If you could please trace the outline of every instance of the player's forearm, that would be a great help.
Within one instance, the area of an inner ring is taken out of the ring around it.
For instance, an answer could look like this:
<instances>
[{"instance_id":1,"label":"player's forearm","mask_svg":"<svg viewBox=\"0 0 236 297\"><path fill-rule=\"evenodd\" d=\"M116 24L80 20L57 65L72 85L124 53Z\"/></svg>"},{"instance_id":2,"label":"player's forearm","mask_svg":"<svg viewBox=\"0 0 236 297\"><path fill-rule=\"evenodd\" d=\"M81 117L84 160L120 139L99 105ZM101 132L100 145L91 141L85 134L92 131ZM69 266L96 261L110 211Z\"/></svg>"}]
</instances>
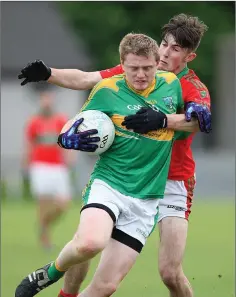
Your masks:
<instances>
[{"instance_id":1,"label":"player's forearm","mask_svg":"<svg viewBox=\"0 0 236 297\"><path fill-rule=\"evenodd\" d=\"M176 131L192 132L196 132L199 131L199 125L197 119L193 119L193 117L190 122L186 122L184 114L173 114L175 115L169 114L167 116L167 128L172 129Z\"/></svg>"},{"instance_id":2,"label":"player's forearm","mask_svg":"<svg viewBox=\"0 0 236 297\"><path fill-rule=\"evenodd\" d=\"M87 90L93 88L102 78L99 71L93 72L84 72L80 70L76 69L59 69L51 68L51 75L49 79L48 80L49 83L66 88L76 90Z\"/></svg>"}]
</instances>

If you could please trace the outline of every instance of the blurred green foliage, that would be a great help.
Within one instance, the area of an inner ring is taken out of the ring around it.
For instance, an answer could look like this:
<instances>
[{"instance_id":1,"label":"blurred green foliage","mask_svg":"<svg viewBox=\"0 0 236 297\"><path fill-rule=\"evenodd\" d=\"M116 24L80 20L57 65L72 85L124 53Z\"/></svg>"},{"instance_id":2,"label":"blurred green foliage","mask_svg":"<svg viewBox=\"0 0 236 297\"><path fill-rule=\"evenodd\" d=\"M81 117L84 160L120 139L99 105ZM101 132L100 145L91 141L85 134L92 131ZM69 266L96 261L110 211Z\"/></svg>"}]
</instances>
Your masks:
<instances>
[{"instance_id":1,"label":"blurred green foliage","mask_svg":"<svg viewBox=\"0 0 236 297\"><path fill-rule=\"evenodd\" d=\"M6 183L1 177L0 189L1 193L0 191L1 202L4 202L6 199Z\"/></svg>"},{"instance_id":2,"label":"blurred green foliage","mask_svg":"<svg viewBox=\"0 0 236 297\"><path fill-rule=\"evenodd\" d=\"M208 87L210 91L213 89L213 79L214 75L217 47L220 35L224 34L233 33L235 28L235 2L208 2L204 1L200 2L187 2L183 1L171 2L162 2L157 1L153 2L89 2L77 2L63 1L65 2L57 2L65 18L73 27L78 38L84 40L87 46L89 54L93 59L93 70L104 69L114 66L119 63L118 47L120 41L125 34L131 32L148 34L160 43L161 31L161 27L173 16L180 13L185 13L197 16L207 24L209 29L203 38L201 45L197 52L198 58L189 65L194 69Z\"/></svg>"}]
</instances>

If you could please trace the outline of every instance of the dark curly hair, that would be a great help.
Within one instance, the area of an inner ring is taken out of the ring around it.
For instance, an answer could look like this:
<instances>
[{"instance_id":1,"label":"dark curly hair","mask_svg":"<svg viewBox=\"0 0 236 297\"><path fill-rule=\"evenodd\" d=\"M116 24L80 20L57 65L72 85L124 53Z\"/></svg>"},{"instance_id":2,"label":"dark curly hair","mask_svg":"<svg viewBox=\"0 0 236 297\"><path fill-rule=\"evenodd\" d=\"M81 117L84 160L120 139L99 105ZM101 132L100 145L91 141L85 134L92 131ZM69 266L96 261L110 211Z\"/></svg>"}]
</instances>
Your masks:
<instances>
[{"instance_id":1,"label":"dark curly hair","mask_svg":"<svg viewBox=\"0 0 236 297\"><path fill-rule=\"evenodd\" d=\"M162 27L162 39L163 39L168 35L172 35L175 39L176 43L182 47L182 48L186 48L190 50L190 51L194 51L197 49L204 34L208 29L207 25L197 17L195 17L181 13L181 14L177 15L170 19L170 21Z\"/></svg>"}]
</instances>

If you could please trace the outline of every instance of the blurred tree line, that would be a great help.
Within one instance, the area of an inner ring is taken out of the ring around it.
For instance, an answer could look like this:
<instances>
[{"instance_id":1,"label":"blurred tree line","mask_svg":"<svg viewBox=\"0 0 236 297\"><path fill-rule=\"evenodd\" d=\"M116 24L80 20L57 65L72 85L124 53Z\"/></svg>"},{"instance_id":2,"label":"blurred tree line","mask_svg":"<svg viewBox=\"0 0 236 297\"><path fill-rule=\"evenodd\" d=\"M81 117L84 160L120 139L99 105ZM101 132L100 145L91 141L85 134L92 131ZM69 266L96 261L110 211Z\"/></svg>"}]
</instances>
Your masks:
<instances>
[{"instance_id":1,"label":"blurred tree line","mask_svg":"<svg viewBox=\"0 0 236 297\"><path fill-rule=\"evenodd\" d=\"M211 93L214 89L213 84L213 80L215 68L217 47L220 41L220 36L224 34L233 33L235 29L235 2L208 2L204 1L200 2L187 2L183 1L171 2L167 1L165 2L143 2L77 2L63 1L65 2L57 2L65 18L73 27L78 37L85 41L90 56L93 60L93 70L103 69L114 66L119 63L119 58L118 49L119 43L123 36L129 32L142 33L149 35L161 43L161 27L173 16L180 13L190 14L199 18L204 21L209 28L202 40L201 45L197 51L198 58L189 65L194 69L208 87Z\"/></svg>"}]
</instances>

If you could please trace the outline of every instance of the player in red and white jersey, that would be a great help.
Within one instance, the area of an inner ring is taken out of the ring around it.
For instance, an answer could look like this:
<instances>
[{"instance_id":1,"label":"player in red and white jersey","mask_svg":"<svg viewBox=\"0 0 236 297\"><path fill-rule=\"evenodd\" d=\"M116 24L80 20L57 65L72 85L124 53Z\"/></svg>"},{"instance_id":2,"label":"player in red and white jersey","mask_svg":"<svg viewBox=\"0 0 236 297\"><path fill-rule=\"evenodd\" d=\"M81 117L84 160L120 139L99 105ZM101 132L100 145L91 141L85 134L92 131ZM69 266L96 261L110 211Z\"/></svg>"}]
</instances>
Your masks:
<instances>
[{"instance_id":1,"label":"player in red and white jersey","mask_svg":"<svg viewBox=\"0 0 236 297\"><path fill-rule=\"evenodd\" d=\"M32 194L37 198L38 208L38 214L40 237L41 245L45 248L51 248L51 242L49 234L49 228L68 207L68 203L71 198L71 189L67 161L73 162L73 153L69 155L65 156L65 151L57 145L57 137L67 120L66 115L55 113L52 106L53 102L52 94L44 92L40 94L39 104L40 103L39 112L28 120L25 127L25 149L23 161L24 170L29 173L30 183Z\"/></svg>"},{"instance_id":2,"label":"player in red and white jersey","mask_svg":"<svg viewBox=\"0 0 236 297\"><path fill-rule=\"evenodd\" d=\"M176 133L176 138L173 149L171 163L164 198L159 205L159 217L158 222L160 234L159 257L159 270L163 281L169 290L170 296L193 297L193 292L188 280L183 272L182 263L186 242L188 227L188 219L192 202L195 183L195 164L190 147L194 135L199 129L203 132L209 132L211 128L210 97L208 90L193 71L188 69L187 64L196 58L196 50L200 43L202 37L207 29L206 25L196 17L181 14L172 18L162 29L162 41L160 47L160 62L157 69L174 72L180 80L182 86L183 98L186 103L185 109L185 113L178 115L178 121L171 116L167 116L167 128L171 128L179 131L187 131L191 133L187 135L181 132ZM76 90L83 90L91 88L100 80L123 72L122 67L119 65L113 68L101 71L89 72L85 72L75 69L62 69L49 68L41 61L37 61L24 68L19 78L25 79L21 84L23 85L31 81L47 80L50 83ZM71 297L76 297L79 287L86 274L88 266L84 263L74 267L66 272L64 287L58 296ZM142 123L142 115L140 115L140 122L144 126L151 123L154 119L149 119L149 111L145 111L147 121ZM171 98L163 98L167 104L171 105ZM193 121L192 116L197 117L198 121ZM134 109L134 114L138 111Z\"/></svg>"}]
</instances>

